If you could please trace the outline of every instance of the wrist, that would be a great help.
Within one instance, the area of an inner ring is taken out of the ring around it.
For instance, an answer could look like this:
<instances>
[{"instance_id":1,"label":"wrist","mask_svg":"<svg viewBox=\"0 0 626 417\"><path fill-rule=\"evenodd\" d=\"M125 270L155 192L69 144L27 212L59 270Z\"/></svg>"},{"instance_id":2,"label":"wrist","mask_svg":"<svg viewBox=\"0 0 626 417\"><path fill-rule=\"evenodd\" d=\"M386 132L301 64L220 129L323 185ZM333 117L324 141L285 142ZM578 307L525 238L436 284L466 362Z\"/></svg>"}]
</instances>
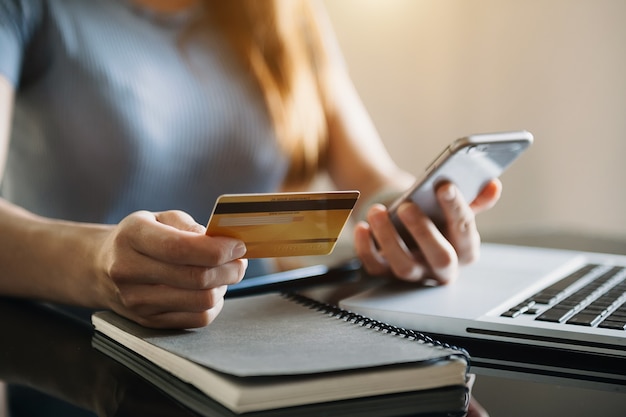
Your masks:
<instances>
[{"instance_id":1,"label":"wrist","mask_svg":"<svg viewBox=\"0 0 626 417\"><path fill-rule=\"evenodd\" d=\"M108 300L112 291L104 266L104 251L106 240L110 234L113 226L88 223L61 222L55 226L62 230L63 238L57 241L57 246L54 250L58 255L61 265L60 271L68 270L66 277L58 277L59 283L63 285L65 293L68 297L67 302L79 306L93 308L107 308L109 304Z\"/></svg>"},{"instance_id":2,"label":"wrist","mask_svg":"<svg viewBox=\"0 0 626 417\"><path fill-rule=\"evenodd\" d=\"M40 218L33 221L27 226L28 230L26 244L27 249L23 250L24 262L31 264L23 268L24 277L17 278L24 282L23 290L25 297L84 307L99 308L104 306L103 287L104 283L103 274L99 272L97 259L104 240L108 234L109 226Z\"/></svg>"}]
</instances>

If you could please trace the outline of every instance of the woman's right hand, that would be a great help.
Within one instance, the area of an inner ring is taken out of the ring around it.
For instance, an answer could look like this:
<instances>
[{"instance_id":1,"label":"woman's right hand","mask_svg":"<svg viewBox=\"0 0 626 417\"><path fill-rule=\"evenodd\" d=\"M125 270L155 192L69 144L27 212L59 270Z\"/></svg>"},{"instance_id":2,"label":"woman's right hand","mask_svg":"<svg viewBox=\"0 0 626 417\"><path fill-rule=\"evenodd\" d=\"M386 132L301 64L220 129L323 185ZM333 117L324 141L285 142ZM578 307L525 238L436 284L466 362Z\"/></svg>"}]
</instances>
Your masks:
<instances>
[{"instance_id":1,"label":"woman's right hand","mask_svg":"<svg viewBox=\"0 0 626 417\"><path fill-rule=\"evenodd\" d=\"M247 260L242 258L246 250L245 245L239 240L226 237L212 237L205 235L205 228L196 222L186 213L179 211L170 211L155 213L140 211L128 216L110 231L97 253L96 263L99 273L99 294L105 306L144 326L158 328L195 328L205 326L212 322L221 310L227 285L237 283L242 279L247 267Z\"/></svg>"}]
</instances>

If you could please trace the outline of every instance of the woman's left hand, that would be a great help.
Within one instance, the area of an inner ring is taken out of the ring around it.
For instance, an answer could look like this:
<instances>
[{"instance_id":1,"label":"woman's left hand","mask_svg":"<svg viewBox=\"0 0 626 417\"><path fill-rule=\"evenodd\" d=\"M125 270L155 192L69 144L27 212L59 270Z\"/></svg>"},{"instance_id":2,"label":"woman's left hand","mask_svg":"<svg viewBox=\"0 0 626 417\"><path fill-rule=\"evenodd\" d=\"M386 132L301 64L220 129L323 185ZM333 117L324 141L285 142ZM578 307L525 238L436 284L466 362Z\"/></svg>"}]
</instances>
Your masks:
<instances>
[{"instance_id":1,"label":"woman's left hand","mask_svg":"<svg viewBox=\"0 0 626 417\"><path fill-rule=\"evenodd\" d=\"M398 216L417 244L419 250L410 251L402 241L391 221L386 207L377 203L368 209L367 222L359 222L355 228L355 249L366 271L373 275L391 274L406 281L420 281L431 278L442 284L451 282L457 277L459 267L473 262L479 257L480 237L476 226L475 215L494 206L500 197L502 185L497 179L490 182L473 202L468 204L455 186L450 183L441 184L436 191L437 197L446 219L441 228L437 228L431 220L423 214L417 205L411 202L403 203L398 210Z\"/></svg>"}]
</instances>

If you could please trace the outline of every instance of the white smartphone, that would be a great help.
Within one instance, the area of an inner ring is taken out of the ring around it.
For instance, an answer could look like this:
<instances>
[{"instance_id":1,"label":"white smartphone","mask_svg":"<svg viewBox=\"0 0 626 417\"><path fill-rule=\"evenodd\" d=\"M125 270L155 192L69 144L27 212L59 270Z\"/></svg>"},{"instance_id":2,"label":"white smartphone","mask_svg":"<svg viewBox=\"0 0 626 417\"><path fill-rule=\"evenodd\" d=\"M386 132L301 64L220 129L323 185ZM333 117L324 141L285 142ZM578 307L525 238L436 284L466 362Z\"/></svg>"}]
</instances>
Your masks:
<instances>
[{"instance_id":1,"label":"white smartphone","mask_svg":"<svg viewBox=\"0 0 626 417\"><path fill-rule=\"evenodd\" d=\"M389 210L392 221L409 247L416 246L396 214L397 208L404 201L411 200L420 206L421 210L433 220L436 225L441 226L445 220L435 195L435 190L440 183L447 181L454 183L464 197L467 202L472 202L491 180L496 178L533 143L533 135L527 131L511 131L494 133L477 134L458 139L450 144L426 169L423 175L404 193L390 205Z\"/></svg>"}]
</instances>

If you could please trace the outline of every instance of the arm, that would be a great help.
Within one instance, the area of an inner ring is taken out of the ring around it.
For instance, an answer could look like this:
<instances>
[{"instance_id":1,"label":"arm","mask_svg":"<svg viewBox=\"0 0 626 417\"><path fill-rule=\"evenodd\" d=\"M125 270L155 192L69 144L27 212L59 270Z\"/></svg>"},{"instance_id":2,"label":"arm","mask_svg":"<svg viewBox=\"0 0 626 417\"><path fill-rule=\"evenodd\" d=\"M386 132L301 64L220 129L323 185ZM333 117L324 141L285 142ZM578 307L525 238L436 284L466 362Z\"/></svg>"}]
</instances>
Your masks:
<instances>
[{"instance_id":1,"label":"arm","mask_svg":"<svg viewBox=\"0 0 626 417\"><path fill-rule=\"evenodd\" d=\"M101 225L70 222L40 217L0 197L0 294L10 296L44 300L95 308L109 308L144 325L155 327L198 327L210 323L221 310L226 286L241 280L246 267L246 261L239 259L245 252L244 244L234 239L205 236L203 227L185 213L174 211L159 213L138 212L130 215L117 225ZM7 79L0 75L0 166L4 172L9 140L9 123L13 106L14 91Z\"/></svg>"},{"instance_id":2,"label":"arm","mask_svg":"<svg viewBox=\"0 0 626 417\"><path fill-rule=\"evenodd\" d=\"M355 248L366 270L373 274L392 274L402 279L416 282L430 277L442 283L450 282L456 277L459 265L468 264L476 259L479 252L480 240L475 221L475 214L493 206L499 198L502 184L495 179L473 203L467 204L452 183L443 185L437 191L437 196L446 216L447 222L443 230L439 230L412 202L401 205L399 216L420 247L419 252L412 252L402 243L391 222L385 206L378 204L358 208L366 214L367 222L359 222L355 228ZM323 78L322 89L326 98L330 140L329 151L329 173L339 188L355 188L361 191L363 204L368 204L377 193L402 192L415 180L413 176L399 168L388 154L351 81L341 58L329 24L323 17L320 22L330 62Z\"/></svg>"},{"instance_id":3,"label":"arm","mask_svg":"<svg viewBox=\"0 0 626 417\"><path fill-rule=\"evenodd\" d=\"M5 167L8 149L9 137L9 128L12 117L14 94L13 88L8 79L0 74L0 180L2 179L2 175Z\"/></svg>"}]
</instances>

